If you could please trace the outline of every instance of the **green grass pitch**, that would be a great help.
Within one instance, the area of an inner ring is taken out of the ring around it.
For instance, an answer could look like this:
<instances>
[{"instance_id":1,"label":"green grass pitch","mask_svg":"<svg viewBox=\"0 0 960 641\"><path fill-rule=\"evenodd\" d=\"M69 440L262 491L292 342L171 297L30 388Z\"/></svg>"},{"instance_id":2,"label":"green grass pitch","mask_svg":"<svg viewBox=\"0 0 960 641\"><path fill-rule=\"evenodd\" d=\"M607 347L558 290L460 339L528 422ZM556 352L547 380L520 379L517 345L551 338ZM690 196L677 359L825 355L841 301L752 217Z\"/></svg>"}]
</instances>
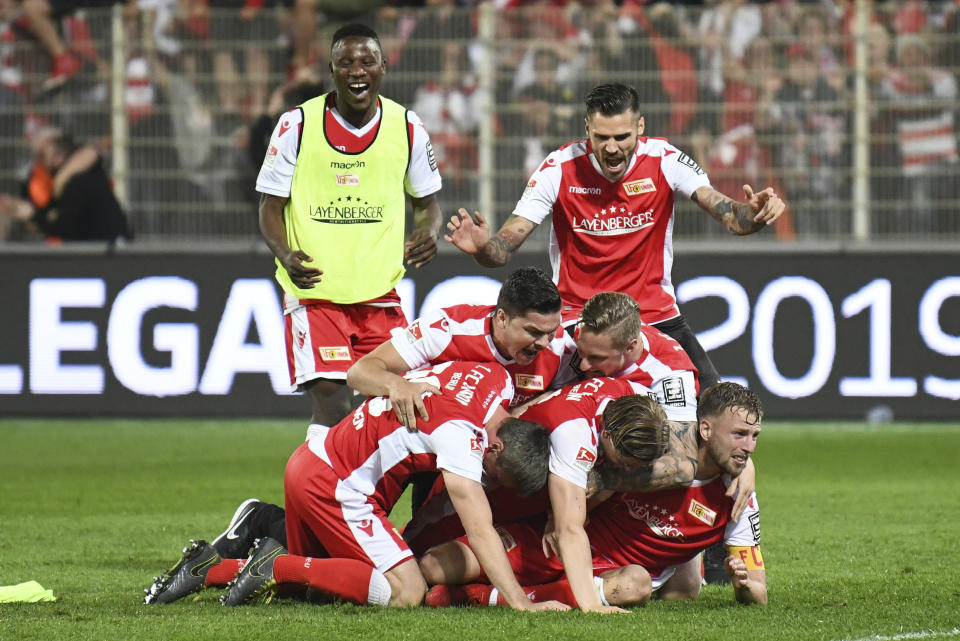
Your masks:
<instances>
[{"instance_id":1,"label":"green grass pitch","mask_svg":"<svg viewBox=\"0 0 960 641\"><path fill-rule=\"evenodd\" d=\"M174 563L188 538L211 538L223 528L239 501L250 496L282 502L282 474L286 459L304 436L305 421L124 421L0 420L0 586L35 580L57 593L56 603L0 604L0 639L13 641L65 639L229 639L235 641L276 639L357 640L443 639L466 641L482 639L723 640L817 640L960 639L960 465L960 424L895 424L873 427L855 424L802 424L767 422L756 453L764 557L767 568L770 604L765 608L735 606L729 588L708 586L697 603L653 603L628 615L604 617L579 613L520 614L502 609L391 610L347 605L318 606L294 602L226 609L218 603L219 591L205 590L196 602L185 600L166 606L142 606L143 589L157 573ZM393 514L398 525L409 515L405 499Z\"/></svg>"}]
</instances>

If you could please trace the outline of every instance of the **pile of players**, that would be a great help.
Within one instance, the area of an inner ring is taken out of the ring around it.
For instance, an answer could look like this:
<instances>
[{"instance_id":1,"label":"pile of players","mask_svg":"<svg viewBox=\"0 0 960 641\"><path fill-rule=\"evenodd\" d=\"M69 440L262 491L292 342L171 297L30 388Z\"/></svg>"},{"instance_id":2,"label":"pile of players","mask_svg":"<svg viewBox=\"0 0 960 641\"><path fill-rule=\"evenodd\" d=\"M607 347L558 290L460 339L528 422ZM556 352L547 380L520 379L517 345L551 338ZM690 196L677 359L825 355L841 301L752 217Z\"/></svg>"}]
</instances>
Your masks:
<instances>
[{"instance_id":1,"label":"pile of players","mask_svg":"<svg viewBox=\"0 0 960 641\"><path fill-rule=\"evenodd\" d=\"M227 605L268 601L276 595L396 606L505 605L519 609L579 609L618 613L652 598L697 598L701 584L700 552L720 540L729 547L725 567L739 602L766 602L765 576L759 548L759 527L751 461L763 410L751 390L723 381L698 394L696 369L674 340L641 322L638 305L625 294L604 292L589 298L577 323L561 326L561 299L554 284L539 270L525 267L509 275L494 306L458 305L423 316L355 363L348 371L347 384L372 396L334 426L310 425L306 441L290 456L285 475L285 510L253 499L241 503L224 533L211 541L191 541L180 560L147 589L146 603L168 603L210 586L228 587L221 600ZM439 473L425 501L400 533L386 517L410 481L430 472Z\"/></svg>"},{"instance_id":2,"label":"pile of players","mask_svg":"<svg viewBox=\"0 0 960 641\"><path fill-rule=\"evenodd\" d=\"M517 269L504 282L495 306L457 305L406 323L395 287L408 265L418 268L435 258L440 225L440 176L424 123L412 112L378 92L387 67L377 34L364 25L349 24L332 36L330 72L335 89L280 116L258 178L261 233L276 258L276 277L283 290L287 356L292 384L314 402L307 438L286 464L284 509L252 499L242 502L225 532L210 542L192 541L179 561L147 588L146 603L169 603L208 586L226 586L224 605L269 601L276 595L396 606L503 605L518 609L617 612L652 598L696 598L701 586L700 552L724 542L728 553L720 564L741 603L767 602L751 457L763 414L757 395L739 385L723 381L679 311L670 276L675 193L684 195L734 235L756 233L777 220L786 206L770 187L757 192L744 184L744 203L716 191L697 162L664 139L646 136L639 95L621 83L597 85L585 95L585 136L548 155L496 235L481 214L462 209L447 222L445 239L486 266L504 266L540 222L550 219L552 280L536 268ZM399 532L386 517L409 483L413 484L413 520ZM404 239L406 196L412 201L412 232ZM368 400L353 408L352 391Z\"/></svg>"}]
</instances>

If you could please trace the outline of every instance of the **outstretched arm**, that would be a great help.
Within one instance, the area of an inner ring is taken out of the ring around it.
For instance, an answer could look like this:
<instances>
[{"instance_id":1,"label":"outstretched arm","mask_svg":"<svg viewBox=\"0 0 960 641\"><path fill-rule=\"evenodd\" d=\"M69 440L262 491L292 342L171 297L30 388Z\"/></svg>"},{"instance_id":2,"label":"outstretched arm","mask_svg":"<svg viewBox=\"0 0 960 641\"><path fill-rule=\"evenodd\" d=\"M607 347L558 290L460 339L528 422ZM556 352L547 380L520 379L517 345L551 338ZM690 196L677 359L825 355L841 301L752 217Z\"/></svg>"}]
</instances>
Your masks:
<instances>
[{"instance_id":1,"label":"outstretched arm","mask_svg":"<svg viewBox=\"0 0 960 641\"><path fill-rule=\"evenodd\" d=\"M731 234L745 235L757 232L778 219L785 209L785 204L770 186L755 194L749 184L743 186L747 202L738 202L709 186L700 187L691 195L691 199L713 218L725 226Z\"/></svg>"},{"instance_id":2,"label":"outstretched arm","mask_svg":"<svg viewBox=\"0 0 960 641\"><path fill-rule=\"evenodd\" d=\"M596 473L595 482L599 489L619 491L651 491L681 485L689 485L695 477L698 464L698 448L696 440L696 422L684 422L670 421L669 445L666 451L648 467L634 470L627 470L601 465L592 469L591 474Z\"/></svg>"},{"instance_id":3,"label":"outstretched arm","mask_svg":"<svg viewBox=\"0 0 960 641\"><path fill-rule=\"evenodd\" d=\"M410 370L409 366L391 342L388 340L361 358L348 369L346 381L348 386L366 396L385 396L389 398L391 406L399 421L412 430L417 429L416 418L418 414L425 420L429 420L429 415L423 400L424 393L440 393L439 388L425 381L409 381L399 374Z\"/></svg>"},{"instance_id":4,"label":"outstretched arm","mask_svg":"<svg viewBox=\"0 0 960 641\"><path fill-rule=\"evenodd\" d=\"M447 471L442 470L443 479L452 503L460 518L472 550L492 585L497 588L501 595L510 607L521 610L560 610L569 608L555 601L532 603L516 579L499 535L493 526L492 515L486 496L480 483Z\"/></svg>"},{"instance_id":5,"label":"outstretched arm","mask_svg":"<svg viewBox=\"0 0 960 641\"><path fill-rule=\"evenodd\" d=\"M452 243L462 251L473 256L478 263L487 267L497 267L505 265L537 225L524 217L512 215L506 220L495 236L491 238L489 224L479 212L474 213L476 220L462 207L450 220L447 224L446 240Z\"/></svg>"}]
</instances>

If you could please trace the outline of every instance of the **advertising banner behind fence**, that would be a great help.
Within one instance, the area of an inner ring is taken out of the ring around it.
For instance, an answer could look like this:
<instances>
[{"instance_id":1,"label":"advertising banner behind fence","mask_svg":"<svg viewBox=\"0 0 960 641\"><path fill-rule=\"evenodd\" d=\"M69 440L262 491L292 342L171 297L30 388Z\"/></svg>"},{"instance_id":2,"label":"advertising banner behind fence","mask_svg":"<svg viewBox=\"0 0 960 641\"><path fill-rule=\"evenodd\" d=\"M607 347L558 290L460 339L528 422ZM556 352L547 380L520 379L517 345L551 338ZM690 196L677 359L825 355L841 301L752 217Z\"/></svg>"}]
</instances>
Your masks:
<instances>
[{"instance_id":1,"label":"advertising banner behind fence","mask_svg":"<svg viewBox=\"0 0 960 641\"><path fill-rule=\"evenodd\" d=\"M224 416L309 416L309 399L290 394L284 351L279 292L272 277L273 260L261 252L216 254L120 252L110 255L62 252L1 255L0 305L0 415ZM901 419L960 418L960 255L948 253L699 253L679 254L673 274L680 306L724 378L740 381L759 391L770 419L890 417ZM428 309L466 302L491 304L508 269L487 270L462 255L441 255L430 266L409 272L399 288L409 320ZM517 255L509 269L525 265L547 266L543 254Z\"/></svg>"}]
</instances>

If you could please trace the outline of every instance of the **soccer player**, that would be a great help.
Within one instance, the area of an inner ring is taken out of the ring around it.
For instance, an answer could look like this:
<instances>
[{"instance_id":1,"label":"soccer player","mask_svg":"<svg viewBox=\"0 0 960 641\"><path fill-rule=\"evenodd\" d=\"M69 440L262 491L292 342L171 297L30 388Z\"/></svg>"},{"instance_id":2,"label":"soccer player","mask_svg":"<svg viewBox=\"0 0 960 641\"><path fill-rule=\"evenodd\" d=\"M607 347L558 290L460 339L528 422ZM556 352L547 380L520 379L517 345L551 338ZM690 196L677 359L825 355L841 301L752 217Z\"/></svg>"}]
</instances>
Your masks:
<instances>
[{"instance_id":1,"label":"soccer player","mask_svg":"<svg viewBox=\"0 0 960 641\"><path fill-rule=\"evenodd\" d=\"M786 206L770 187L758 192L744 184L745 202L736 201L711 187L707 176L692 158L662 138L644 137L644 122L636 89L620 84L602 84L591 89L586 96L586 139L567 144L550 154L533 175L514 210L494 237L483 215L462 209L448 221L446 239L485 266L504 266L537 225L551 217L552 223L550 254L554 278L564 302L564 321L576 319L586 301L598 290L597 283L603 283L603 290L624 292L640 304L644 321L676 339L690 356L699 371L703 388L720 380L716 370L678 309L671 280L674 191L686 195L733 234L753 234L778 219Z\"/></svg>"},{"instance_id":2,"label":"soccer player","mask_svg":"<svg viewBox=\"0 0 960 641\"><path fill-rule=\"evenodd\" d=\"M602 292L592 295L584 306L578 321L565 329L577 347L565 376L572 374L581 379L600 376L610 376L627 379L653 390L662 405L696 408L696 396L699 391L699 373L690 358L677 341L640 319L640 307L632 298L619 292Z\"/></svg>"},{"instance_id":3,"label":"soccer player","mask_svg":"<svg viewBox=\"0 0 960 641\"><path fill-rule=\"evenodd\" d=\"M458 305L428 313L359 360L347 371L347 384L363 395L383 395L389 398L399 420L412 429L417 427L417 416L428 419L422 398L425 392L440 393L422 383L407 380L400 374L426 365L453 360L497 361L512 374L516 393L510 403L515 404L547 389L559 371L566 344L560 324L561 299L556 287L542 271L536 268L522 268L511 273L501 287L496 305Z\"/></svg>"},{"instance_id":4,"label":"soccer player","mask_svg":"<svg viewBox=\"0 0 960 641\"><path fill-rule=\"evenodd\" d=\"M695 597L700 584L674 572L679 568L688 568L701 551L722 539L729 548L724 567L732 582L735 598L742 603L767 603L765 570L760 549L759 512L755 494L751 494L747 508L737 520L730 517L733 500L725 490L744 469L754 450L761 429L762 407L755 393L733 382L723 382L705 390L700 398L697 413L697 458L696 481L690 486L647 492L634 492L630 474L613 467L597 467L606 486L624 489L592 510L586 530L593 553L593 568L602 602L622 606L643 604L654 591L668 598ZM574 600L569 581L562 579L563 565L555 555L549 556L541 541L545 526L542 519L521 521L498 527L519 580L535 598L557 599L572 605ZM461 538L430 550L420 562L428 583L461 584L483 580L482 568L475 561L467 540ZM492 605L500 603L496 589L483 585L433 587L425 602L429 605L471 604Z\"/></svg>"},{"instance_id":5,"label":"soccer player","mask_svg":"<svg viewBox=\"0 0 960 641\"><path fill-rule=\"evenodd\" d=\"M360 604L413 606L421 604L427 587L411 551L386 517L411 475L419 471L439 469L480 565L511 607L522 610L567 609L556 602L532 603L517 583L493 524L481 479L482 474L526 493L540 491L547 478L548 439L543 426L510 417L504 409L513 392L509 374L497 363L451 362L409 374L413 378L428 380L446 393L426 399L433 418L421 422L417 431L410 431L392 414L389 399L374 396L334 427L313 435L293 453L287 465L284 481L288 554L277 540L259 540L251 558L221 600L227 606L258 600L270 601L278 586L291 585L311 589L320 594Z\"/></svg>"},{"instance_id":6,"label":"soccer player","mask_svg":"<svg viewBox=\"0 0 960 641\"><path fill-rule=\"evenodd\" d=\"M378 94L387 66L376 31L362 24L349 24L337 29L332 38L330 69L335 91L309 100L279 117L257 180L261 234L276 258L276 277L283 291L287 355L292 385L311 396L314 424L330 426L350 412L352 393L343 385L349 365L390 337L390 330L407 326L395 287L404 275L403 261L417 268L434 259L441 215L436 196L442 183L427 131L415 113ZM404 243L405 203L407 193L413 204L414 229Z\"/></svg>"},{"instance_id":7,"label":"soccer player","mask_svg":"<svg viewBox=\"0 0 960 641\"><path fill-rule=\"evenodd\" d=\"M625 611L602 603L593 585L590 547L584 529L587 511L587 475L598 460L609 466L638 471L650 479L650 487L662 487L677 483L688 483L693 479L696 445L693 434L694 413L680 408L662 408L648 389L624 379L598 378L574 384L539 399L525 408L519 417L545 425L550 433L550 473L547 484L547 498L541 495L525 500L508 487L487 492L496 523L509 522L526 516L542 514L549 509L553 521L556 546L576 601L583 610L607 613ZM455 514L442 492L438 491L404 530L404 536L416 554L422 554L433 546L463 534ZM425 557L423 562L445 564L445 559L434 556ZM433 568L432 573L442 572L443 568Z\"/></svg>"}]
</instances>

